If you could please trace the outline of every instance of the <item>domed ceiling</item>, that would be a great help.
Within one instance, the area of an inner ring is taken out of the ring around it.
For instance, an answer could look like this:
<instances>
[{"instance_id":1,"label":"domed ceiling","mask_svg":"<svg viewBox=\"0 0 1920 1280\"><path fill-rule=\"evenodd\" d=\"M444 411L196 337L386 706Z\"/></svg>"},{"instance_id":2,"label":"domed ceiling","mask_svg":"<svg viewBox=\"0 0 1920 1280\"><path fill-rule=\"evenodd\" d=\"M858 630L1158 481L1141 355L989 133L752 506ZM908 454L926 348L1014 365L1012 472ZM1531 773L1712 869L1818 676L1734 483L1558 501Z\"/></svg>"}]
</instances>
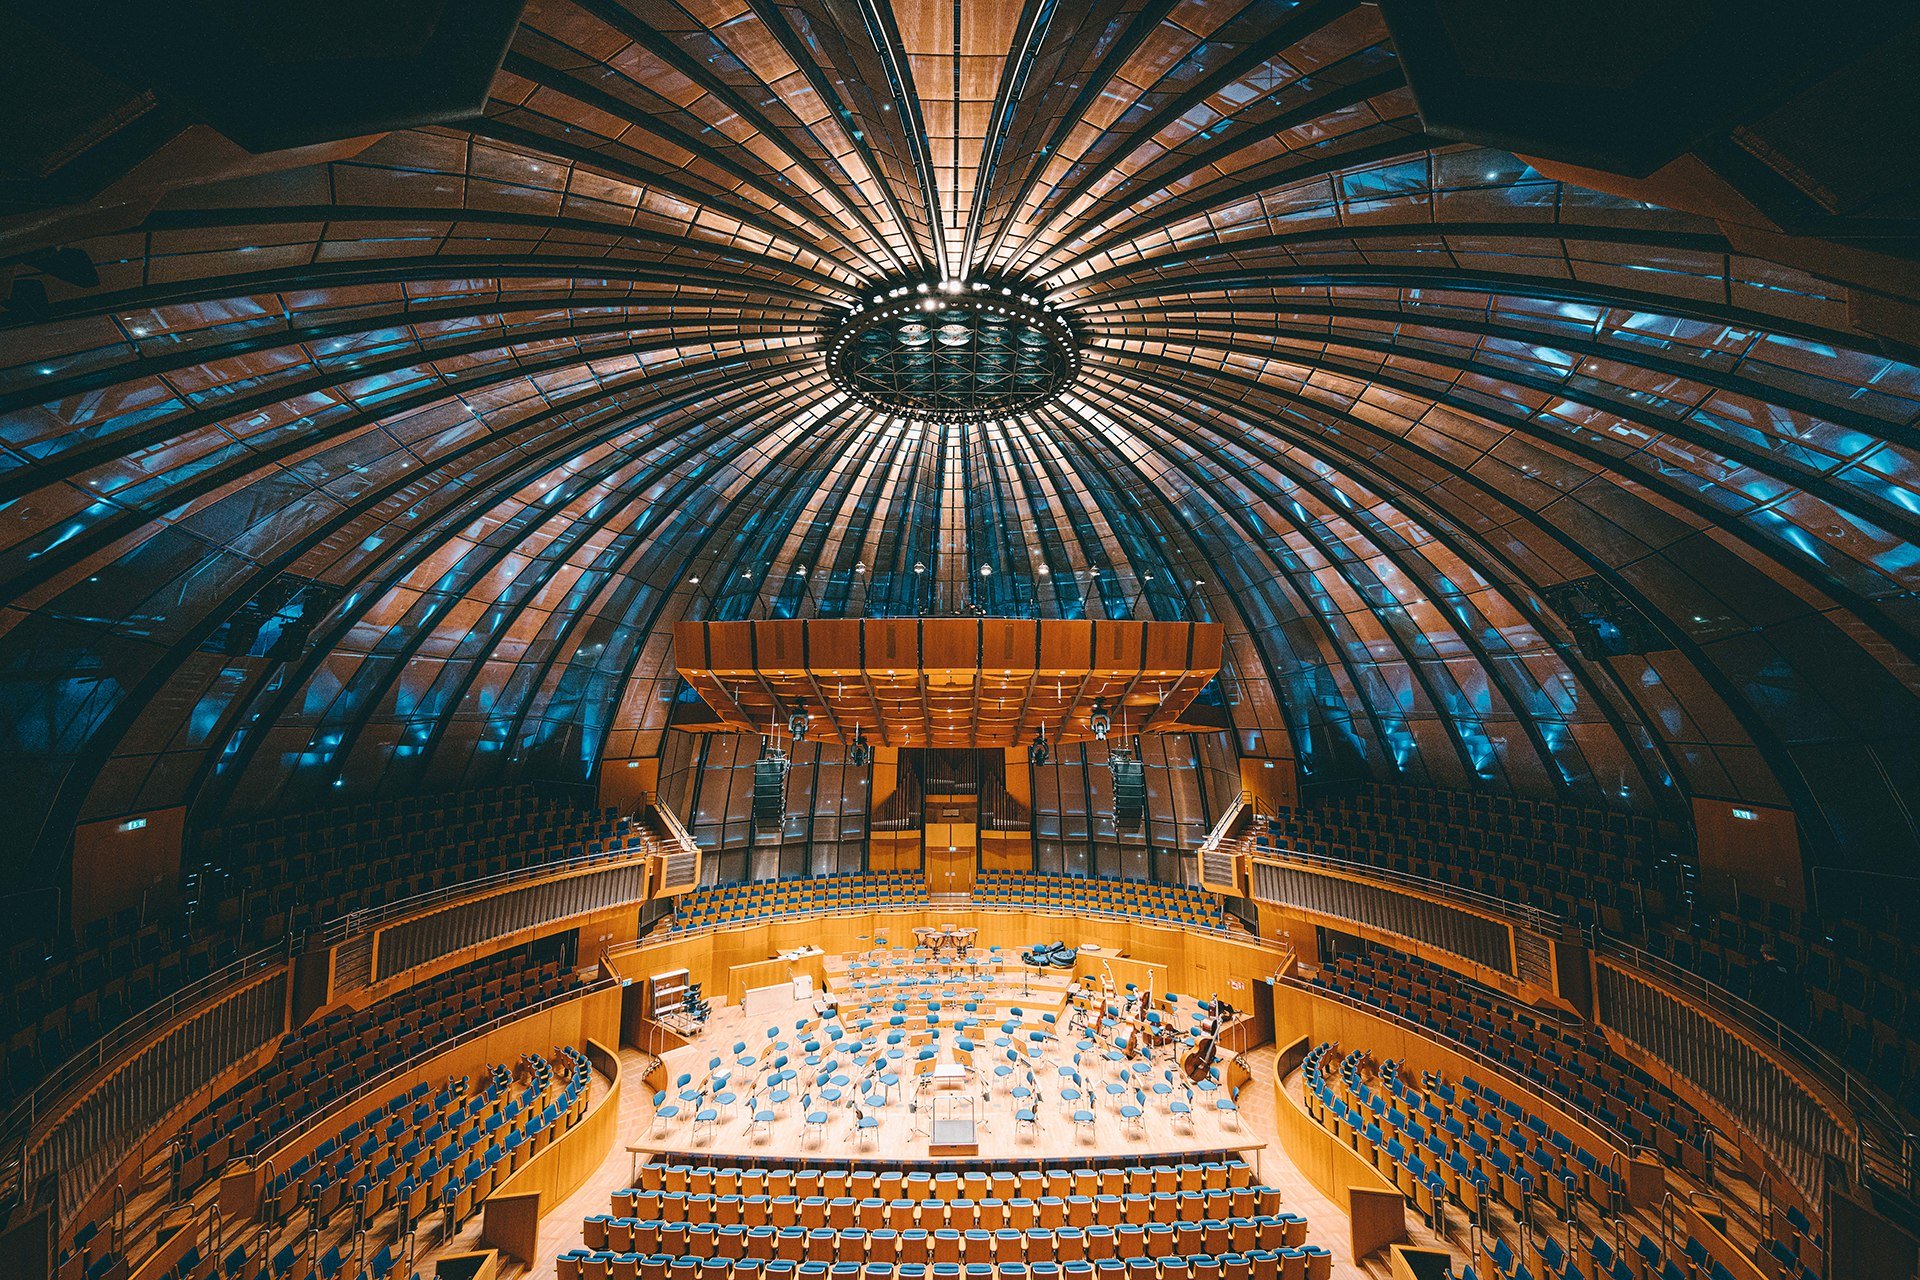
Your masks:
<instances>
[{"instance_id":1,"label":"domed ceiling","mask_svg":"<svg viewBox=\"0 0 1920 1280\"><path fill-rule=\"evenodd\" d=\"M478 115L217 165L126 117L75 144L77 156L125 142L121 184L14 218L0 371L0 796L16 847L54 865L73 822L189 803L198 822L356 797L535 778L588 781L605 765L654 754L677 695L668 636L678 619L921 614L1220 620L1230 636L1219 691L1243 750L1298 757L1309 781L1367 777L1515 792L1683 816L1692 795L1796 806L1813 844L1868 863L1914 844L1920 369L1863 328L1849 287L1736 246L1716 220L1562 182L1514 154L1428 134L1378 8L1331 3L542 0L528 7Z\"/></svg>"}]
</instances>

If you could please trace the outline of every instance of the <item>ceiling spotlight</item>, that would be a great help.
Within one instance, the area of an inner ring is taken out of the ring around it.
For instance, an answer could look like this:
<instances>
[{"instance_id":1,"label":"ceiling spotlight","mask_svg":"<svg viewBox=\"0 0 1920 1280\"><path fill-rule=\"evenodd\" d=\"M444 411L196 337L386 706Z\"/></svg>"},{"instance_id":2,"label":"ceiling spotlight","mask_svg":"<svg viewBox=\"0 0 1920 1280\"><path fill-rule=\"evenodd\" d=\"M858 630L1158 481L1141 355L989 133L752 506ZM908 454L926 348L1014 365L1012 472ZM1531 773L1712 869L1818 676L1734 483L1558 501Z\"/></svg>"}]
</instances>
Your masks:
<instances>
[{"instance_id":1,"label":"ceiling spotlight","mask_svg":"<svg viewBox=\"0 0 1920 1280\"><path fill-rule=\"evenodd\" d=\"M1038 767L1046 764L1050 756L1050 749L1046 737L1044 725L1041 725L1034 740L1029 746L1029 761L1032 766Z\"/></svg>"},{"instance_id":2,"label":"ceiling spotlight","mask_svg":"<svg viewBox=\"0 0 1920 1280\"><path fill-rule=\"evenodd\" d=\"M847 746L846 757L847 763L857 768L866 766L872 760L872 749L861 727L856 723L855 734Z\"/></svg>"},{"instance_id":3,"label":"ceiling spotlight","mask_svg":"<svg viewBox=\"0 0 1920 1280\"><path fill-rule=\"evenodd\" d=\"M807 710L805 700L802 698L790 715L787 724L790 735L796 743L805 740L811 728L811 718Z\"/></svg>"},{"instance_id":4,"label":"ceiling spotlight","mask_svg":"<svg viewBox=\"0 0 1920 1280\"><path fill-rule=\"evenodd\" d=\"M1103 700L1096 697L1089 722L1090 728L1097 740L1103 741L1107 739L1112 727L1110 718L1104 707Z\"/></svg>"}]
</instances>

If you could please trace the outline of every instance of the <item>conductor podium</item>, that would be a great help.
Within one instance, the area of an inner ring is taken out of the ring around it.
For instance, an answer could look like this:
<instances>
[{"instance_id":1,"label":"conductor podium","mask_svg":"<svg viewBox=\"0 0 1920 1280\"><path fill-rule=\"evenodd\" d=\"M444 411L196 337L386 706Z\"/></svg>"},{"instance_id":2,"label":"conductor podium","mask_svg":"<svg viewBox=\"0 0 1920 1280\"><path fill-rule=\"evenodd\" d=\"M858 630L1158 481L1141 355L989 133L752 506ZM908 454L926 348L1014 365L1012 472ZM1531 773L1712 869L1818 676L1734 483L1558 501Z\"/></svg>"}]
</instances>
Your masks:
<instances>
[{"instance_id":1,"label":"conductor podium","mask_svg":"<svg viewBox=\"0 0 1920 1280\"><path fill-rule=\"evenodd\" d=\"M979 1146L974 1100L969 1094L947 1095L936 1095L933 1102L928 1151L929 1158L942 1158L978 1156Z\"/></svg>"}]
</instances>

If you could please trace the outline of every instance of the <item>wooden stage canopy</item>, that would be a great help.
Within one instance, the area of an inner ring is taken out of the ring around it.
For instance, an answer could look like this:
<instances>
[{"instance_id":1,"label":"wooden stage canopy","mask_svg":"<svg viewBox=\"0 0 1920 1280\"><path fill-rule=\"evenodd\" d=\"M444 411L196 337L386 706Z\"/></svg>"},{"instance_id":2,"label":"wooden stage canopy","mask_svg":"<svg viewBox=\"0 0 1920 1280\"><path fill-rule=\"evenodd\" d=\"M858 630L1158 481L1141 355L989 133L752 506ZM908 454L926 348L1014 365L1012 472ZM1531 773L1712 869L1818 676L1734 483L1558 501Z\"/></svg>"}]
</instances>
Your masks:
<instances>
[{"instance_id":1,"label":"wooden stage canopy","mask_svg":"<svg viewBox=\"0 0 1920 1280\"><path fill-rule=\"evenodd\" d=\"M787 716L803 699L813 717L812 740L846 742L858 726L876 746L1010 748L1031 742L1041 727L1055 744L1086 741L1096 699L1104 704L1115 734L1216 729L1219 724L1184 722L1197 693L1219 670L1225 629L1220 623L939 618L793 619L679 623L674 636L676 665L716 718L702 727L721 732L783 733Z\"/></svg>"}]
</instances>

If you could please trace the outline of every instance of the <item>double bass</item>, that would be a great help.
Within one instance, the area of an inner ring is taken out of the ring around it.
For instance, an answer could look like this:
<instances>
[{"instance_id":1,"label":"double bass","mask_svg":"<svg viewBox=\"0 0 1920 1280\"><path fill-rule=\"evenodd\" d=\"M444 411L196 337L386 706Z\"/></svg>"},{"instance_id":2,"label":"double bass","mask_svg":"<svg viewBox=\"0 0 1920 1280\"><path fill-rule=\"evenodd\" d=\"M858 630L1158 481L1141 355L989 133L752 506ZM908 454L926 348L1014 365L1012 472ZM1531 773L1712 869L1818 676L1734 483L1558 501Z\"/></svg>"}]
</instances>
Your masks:
<instances>
[{"instance_id":1,"label":"double bass","mask_svg":"<svg viewBox=\"0 0 1920 1280\"><path fill-rule=\"evenodd\" d=\"M1218 1058L1219 1048L1219 1034L1223 1023L1230 1010L1224 1001L1215 998L1210 1005L1208 1016L1194 1047L1181 1061L1181 1070L1188 1080L1196 1083L1207 1077Z\"/></svg>"},{"instance_id":2,"label":"double bass","mask_svg":"<svg viewBox=\"0 0 1920 1280\"><path fill-rule=\"evenodd\" d=\"M1118 1046L1123 1053L1130 1058L1138 1055L1147 1042L1147 1016L1152 1000L1150 975L1133 1006L1132 1017L1118 1039Z\"/></svg>"}]
</instances>

